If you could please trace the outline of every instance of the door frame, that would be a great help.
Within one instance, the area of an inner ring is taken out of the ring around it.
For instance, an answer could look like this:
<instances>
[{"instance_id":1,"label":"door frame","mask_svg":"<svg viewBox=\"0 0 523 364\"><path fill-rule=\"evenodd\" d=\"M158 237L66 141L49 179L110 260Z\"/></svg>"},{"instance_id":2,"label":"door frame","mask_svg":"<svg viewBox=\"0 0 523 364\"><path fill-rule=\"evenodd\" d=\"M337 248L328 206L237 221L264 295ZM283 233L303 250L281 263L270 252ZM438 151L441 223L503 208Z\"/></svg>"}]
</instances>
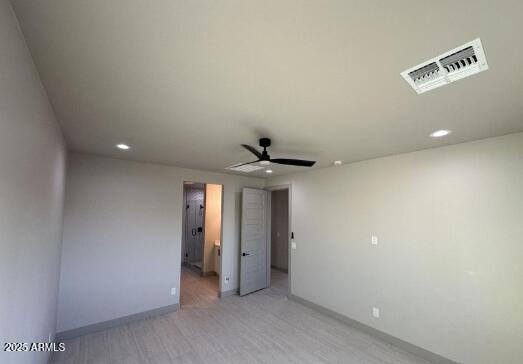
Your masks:
<instances>
[{"instance_id":1,"label":"door frame","mask_svg":"<svg viewBox=\"0 0 523 364\"><path fill-rule=\"evenodd\" d=\"M271 217L272 211L272 192L279 190L288 190L288 244L288 289L287 296L291 296L292 291L291 287L292 261L292 238L291 240L292 230L292 184L281 184L283 185L266 186L264 190L268 191L267 212L267 283L267 287L270 287L271 279L271 243L272 221Z\"/></svg>"},{"instance_id":2,"label":"door frame","mask_svg":"<svg viewBox=\"0 0 523 364\"><path fill-rule=\"evenodd\" d=\"M202 226L203 230L202 232L203 236L200 249L201 249L201 253L200 257L201 265L200 274L203 275L205 250L205 246L206 242L205 241L206 225L207 205L206 201L207 195L207 184L204 184L203 189L203 207Z\"/></svg>"},{"instance_id":3,"label":"door frame","mask_svg":"<svg viewBox=\"0 0 523 364\"><path fill-rule=\"evenodd\" d=\"M220 267L218 273L219 292L221 292L221 286L222 282L221 277L222 277L222 273L223 239L223 232L224 210L224 191L225 187L223 183L219 183L205 182L204 185L204 230L204 234L202 252L202 276L204 275L203 268L203 264L205 253L205 248L206 228L207 204L207 185L216 185L221 187L220 194L221 201L220 204L220 255L219 254Z\"/></svg>"}]
</instances>

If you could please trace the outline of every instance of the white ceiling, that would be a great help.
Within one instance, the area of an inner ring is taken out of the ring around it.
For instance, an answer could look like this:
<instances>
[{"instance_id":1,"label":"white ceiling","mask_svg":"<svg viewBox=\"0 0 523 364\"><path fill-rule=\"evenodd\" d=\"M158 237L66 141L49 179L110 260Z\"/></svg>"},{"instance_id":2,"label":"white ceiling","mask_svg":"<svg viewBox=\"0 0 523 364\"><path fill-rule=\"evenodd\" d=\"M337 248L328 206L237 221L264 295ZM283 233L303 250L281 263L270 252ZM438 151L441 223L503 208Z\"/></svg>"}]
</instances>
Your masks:
<instances>
[{"instance_id":1,"label":"white ceiling","mask_svg":"<svg viewBox=\"0 0 523 364\"><path fill-rule=\"evenodd\" d=\"M516 132L523 131L523 20L523 1L339 1L151 0L16 0L13 4L37 66L71 150L122 158L218 171L229 165L251 160L251 155L241 147L241 143L256 145L258 137L267 136L273 139L272 157L309 158L318 160L317 167L330 166L333 160L354 161ZM488 71L418 96L400 76L399 72L478 37L482 39L489 66ZM442 128L454 130L450 136L438 140L427 137L431 131ZM302 170L298 167L275 167L275 174ZM126 152L113 148L119 142L129 143L133 148Z\"/></svg>"}]
</instances>

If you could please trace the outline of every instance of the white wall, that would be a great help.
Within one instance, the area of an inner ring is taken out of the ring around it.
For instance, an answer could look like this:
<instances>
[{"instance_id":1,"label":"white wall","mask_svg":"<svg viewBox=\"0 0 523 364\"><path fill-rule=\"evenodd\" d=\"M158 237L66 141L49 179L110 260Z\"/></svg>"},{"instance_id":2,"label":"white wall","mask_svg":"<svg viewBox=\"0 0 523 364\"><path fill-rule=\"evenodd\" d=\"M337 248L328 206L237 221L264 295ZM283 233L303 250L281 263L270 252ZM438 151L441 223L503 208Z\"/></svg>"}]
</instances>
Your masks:
<instances>
[{"instance_id":1,"label":"white wall","mask_svg":"<svg viewBox=\"0 0 523 364\"><path fill-rule=\"evenodd\" d=\"M49 334L54 335L55 329L62 223L65 157L65 150L62 136L10 5L8 1L0 0L0 344L0 363L47 363L48 353L29 352L21 353L7 353L3 351L3 342L47 342Z\"/></svg>"},{"instance_id":2,"label":"white wall","mask_svg":"<svg viewBox=\"0 0 523 364\"><path fill-rule=\"evenodd\" d=\"M242 186L263 187L265 180L113 159L73 153L69 158L65 211L62 266L58 326L60 332L177 303L179 302L183 198L183 181L189 181L224 184L224 200L222 261L224 268L221 285L222 292L238 288L239 254L240 201ZM169 295L171 287L178 287L176 296ZM224 283L228 275L231 282Z\"/></svg>"},{"instance_id":3,"label":"white wall","mask_svg":"<svg viewBox=\"0 0 523 364\"><path fill-rule=\"evenodd\" d=\"M297 249L292 252L292 293L411 343L458 362L476 364L515 364L523 362L523 163L523 133L384 158L270 179L267 186L292 183L292 223ZM374 319L371 314L373 305L381 309L381 319ZM371 246L370 239L374 233L379 237L379 246Z\"/></svg>"},{"instance_id":4,"label":"white wall","mask_svg":"<svg viewBox=\"0 0 523 364\"><path fill-rule=\"evenodd\" d=\"M215 250L214 242L221 239L221 213L222 191L222 185L208 184L204 187L206 188L205 199L205 224L204 251L204 255L202 267L202 271L205 273L210 273L215 271L214 261L215 255Z\"/></svg>"}]
</instances>

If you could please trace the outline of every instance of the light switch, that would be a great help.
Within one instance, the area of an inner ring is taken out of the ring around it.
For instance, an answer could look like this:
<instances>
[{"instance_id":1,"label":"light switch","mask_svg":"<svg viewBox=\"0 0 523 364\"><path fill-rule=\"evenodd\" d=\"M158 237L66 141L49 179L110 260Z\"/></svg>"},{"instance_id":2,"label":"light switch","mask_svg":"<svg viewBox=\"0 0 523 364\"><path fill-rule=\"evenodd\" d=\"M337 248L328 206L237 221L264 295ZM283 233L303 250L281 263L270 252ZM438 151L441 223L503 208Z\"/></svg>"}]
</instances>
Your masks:
<instances>
[{"instance_id":1,"label":"light switch","mask_svg":"<svg viewBox=\"0 0 523 364\"><path fill-rule=\"evenodd\" d=\"M378 237L376 236L372 236L371 240L371 244L374 245L378 245Z\"/></svg>"},{"instance_id":2,"label":"light switch","mask_svg":"<svg viewBox=\"0 0 523 364\"><path fill-rule=\"evenodd\" d=\"M380 312L379 308L373 307L373 315L375 318L379 318L380 314Z\"/></svg>"},{"instance_id":3,"label":"light switch","mask_svg":"<svg viewBox=\"0 0 523 364\"><path fill-rule=\"evenodd\" d=\"M291 242L291 248L294 250L296 250L296 243L295 242Z\"/></svg>"},{"instance_id":4,"label":"light switch","mask_svg":"<svg viewBox=\"0 0 523 364\"><path fill-rule=\"evenodd\" d=\"M171 288L171 295L176 295L176 287L172 287L174 288Z\"/></svg>"}]
</instances>

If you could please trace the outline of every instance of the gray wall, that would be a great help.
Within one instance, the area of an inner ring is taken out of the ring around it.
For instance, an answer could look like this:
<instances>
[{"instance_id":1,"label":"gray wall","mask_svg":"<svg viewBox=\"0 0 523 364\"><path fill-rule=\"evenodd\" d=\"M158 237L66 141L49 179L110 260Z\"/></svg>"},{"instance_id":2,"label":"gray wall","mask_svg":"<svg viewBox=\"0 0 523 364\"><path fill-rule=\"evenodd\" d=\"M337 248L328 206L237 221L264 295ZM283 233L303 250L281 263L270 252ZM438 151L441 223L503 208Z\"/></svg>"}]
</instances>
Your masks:
<instances>
[{"instance_id":1,"label":"gray wall","mask_svg":"<svg viewBox=\"0 0 523 364\"><path fill-rule=\"evenodd\" d=\"M288 229L288 190L286 189L273 191L271 193L271 266L285 270L288 270L288 240L289 236Z\"/></svg>"},{"instance_id":2,"label":"gray wall","mask_svg":"<svg viewBox=\"0 0 523 364\"><path fill-rule=\"evenodd\" d=\"M458 362L478 364L515 364L523 362L523 151L523 133L428 150L270 179L267 186L292 183L292 223L297 249L292 251L292 293L399 338ZM373 306L381 309L381 318L375 319L372 315ZM380 243L373 247L370 242L372 235L377 235Z\"/></svg>"},{"instance_id":3,"label":"gray wall","mask_svg":"<svg viewBox=\"0 0 523 364\"><path fill-rule=\"evenodd\" d=\"M65 212L58 326L60 332L177 303L179 302L183 198L183 181L189 181L224 184L223 244L222 255L223 273L220 279L222 292L238 288L239 254L240 194L242 186L262 187L265 180L215 173L77 154L72 154L69 160ZM171 296L170 291L172 287L177 287L177 295ZM224 282L230 276L230 283Z\"/></svg>"},{"instance_id":4,"label":"gray wall","mask_svg":"<svg viewBox=\"0 0 523 364\"><path fill-rule=\"evenodd\" d=\"M47 342L49 334L54 335L55 328L62 222L65 157L65 150L62 136L12 10L8 1L0 0L0 243L0 343L9 342ZM32 352L22 353L6 353L0 348L0 363L46 363L48 354Z\"/></svg>"}]
</instances>

